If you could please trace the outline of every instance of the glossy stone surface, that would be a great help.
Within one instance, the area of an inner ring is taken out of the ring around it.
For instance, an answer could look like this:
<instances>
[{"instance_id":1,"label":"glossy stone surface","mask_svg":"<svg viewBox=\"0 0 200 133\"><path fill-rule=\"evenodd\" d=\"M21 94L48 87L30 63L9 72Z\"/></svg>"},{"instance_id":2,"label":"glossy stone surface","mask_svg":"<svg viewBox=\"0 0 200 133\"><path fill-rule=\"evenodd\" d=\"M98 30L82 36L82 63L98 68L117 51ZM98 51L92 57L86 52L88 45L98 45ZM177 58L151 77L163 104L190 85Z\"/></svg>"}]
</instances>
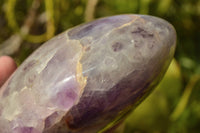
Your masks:
<instances>
[{"instance_id":1,"label":"glossy stone surface","mask_svg":"<svg viewBox=\"0 0 200 133\"><path fill-rule=\"evenodd\" d=\"M68 30L45 43L30 56L24 62L0 90L0 132L5 133L92 133L112 127L115 124L140 103L160 81L164 74L174 54L176 41L176 34L174 28L166 21L152 16L140 15L118 15L97 20Z\"/></svg>"}]
</instances>

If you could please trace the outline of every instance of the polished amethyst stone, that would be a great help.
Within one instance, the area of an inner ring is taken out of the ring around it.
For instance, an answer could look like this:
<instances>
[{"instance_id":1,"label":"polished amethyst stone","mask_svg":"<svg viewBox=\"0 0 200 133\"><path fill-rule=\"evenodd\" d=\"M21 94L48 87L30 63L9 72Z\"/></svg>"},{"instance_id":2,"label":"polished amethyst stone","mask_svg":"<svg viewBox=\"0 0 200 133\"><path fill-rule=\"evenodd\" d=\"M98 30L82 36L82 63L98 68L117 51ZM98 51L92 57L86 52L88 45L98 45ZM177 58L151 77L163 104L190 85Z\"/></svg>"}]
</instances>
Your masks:
<instances>
[{"instance_id":1,"label":"polished amethyst stone","mask_svg":"<svg viewBox=\"0 0 200 133\"><path fill-rule=\"evenodd\" d=\"M120 15L100 19L72 28L48 41L38 49L30 56L24 62L4 85L0 91L0 133L93 133L106 130L116 124L142 101L160 81L169 65L174 55L176 40L176 34L173 26L164 20L156 17L144 15Z\"/></svg>"}]
</instances>

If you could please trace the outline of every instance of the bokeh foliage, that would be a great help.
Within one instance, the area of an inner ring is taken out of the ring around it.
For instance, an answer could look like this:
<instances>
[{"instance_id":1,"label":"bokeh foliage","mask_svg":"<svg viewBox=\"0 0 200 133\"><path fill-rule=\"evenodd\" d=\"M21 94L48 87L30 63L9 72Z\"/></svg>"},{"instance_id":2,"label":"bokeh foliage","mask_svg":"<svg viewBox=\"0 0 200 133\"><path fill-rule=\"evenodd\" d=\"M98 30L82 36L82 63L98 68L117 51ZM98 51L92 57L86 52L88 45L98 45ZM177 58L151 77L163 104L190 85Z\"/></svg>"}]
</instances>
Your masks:
<instances>
[{"instance_id":1,"label":"bokeh foliage","mask_svg":"<svg viewBox=\"0 0 200 133\"><path fill-rule=\"evenodd\" d=\"M119 128L118 132L130 133L139 132L163 132L167 132L171 133L178 132L184 133L188 132L193 133L200 132L200 72L200 0L1 0L0 3L0 52L12 56L17 61L18 65L29 55L45 41L67 29L77 25L96 18L120 14L134 13L135 14L147 14L157 16L165 19L174 25L177 32L177 48L173 62L164 79L161 83L155 90L127 119ZM11 39L13 36L18 39L19 48L9 47L10 52L6 53L4 49L16 41Z\"/></svg>"}]
</instances>

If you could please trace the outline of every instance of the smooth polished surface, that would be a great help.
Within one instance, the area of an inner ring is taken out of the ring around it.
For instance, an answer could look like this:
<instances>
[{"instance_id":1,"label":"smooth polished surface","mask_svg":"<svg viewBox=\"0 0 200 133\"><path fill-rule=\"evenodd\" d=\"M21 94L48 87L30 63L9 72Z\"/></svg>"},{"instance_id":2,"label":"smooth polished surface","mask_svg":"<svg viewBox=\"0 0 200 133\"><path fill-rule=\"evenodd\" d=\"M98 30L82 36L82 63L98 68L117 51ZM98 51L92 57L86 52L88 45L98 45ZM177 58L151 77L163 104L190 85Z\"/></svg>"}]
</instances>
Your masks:
<instances>
[{"instance_id":1,"label":"smooth polished surface","mask_svg":"<svg viewBox=\"0 0 200 133\"><path fill-rule=\"evenodd\" d=\"M92 133L112 127L130 111L136 107L150 92L156 86L163 76L173 57L176 43L176 34L174 28L166 21L156 17L143 15L120 15L100 19L72 28L48 41L31 55L18 69L0 90L0 132L5 133Z\"/></svg>"}]
</instances>

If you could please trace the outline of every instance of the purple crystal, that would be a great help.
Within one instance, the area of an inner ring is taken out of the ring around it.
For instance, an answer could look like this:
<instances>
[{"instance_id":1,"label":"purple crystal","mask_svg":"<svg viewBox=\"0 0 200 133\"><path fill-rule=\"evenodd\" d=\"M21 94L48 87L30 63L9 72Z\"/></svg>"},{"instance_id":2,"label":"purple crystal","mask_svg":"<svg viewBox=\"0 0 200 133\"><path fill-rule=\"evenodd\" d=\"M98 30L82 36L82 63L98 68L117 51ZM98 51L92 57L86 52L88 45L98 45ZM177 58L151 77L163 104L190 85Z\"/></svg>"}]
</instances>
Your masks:
<instances>
[{"instance_id":1,"label":"purple crystal","mask_svg":"<svg viewBox=\"0 0 200 133\"><path fill-rule=\"evenodd\" d=\"M164 74L174 54L176 41L176 34L174 28L166 21L152 16L140 15L120 15L101 19L72 28L48 41L37 50L28 58L24 62L5 84L0 91L0 133L94 133L104 128L106 129L111 127L115 124L140 103L160 81ZM114 123L106 127L110 122Z\"/></svg>"}]
</instances>

